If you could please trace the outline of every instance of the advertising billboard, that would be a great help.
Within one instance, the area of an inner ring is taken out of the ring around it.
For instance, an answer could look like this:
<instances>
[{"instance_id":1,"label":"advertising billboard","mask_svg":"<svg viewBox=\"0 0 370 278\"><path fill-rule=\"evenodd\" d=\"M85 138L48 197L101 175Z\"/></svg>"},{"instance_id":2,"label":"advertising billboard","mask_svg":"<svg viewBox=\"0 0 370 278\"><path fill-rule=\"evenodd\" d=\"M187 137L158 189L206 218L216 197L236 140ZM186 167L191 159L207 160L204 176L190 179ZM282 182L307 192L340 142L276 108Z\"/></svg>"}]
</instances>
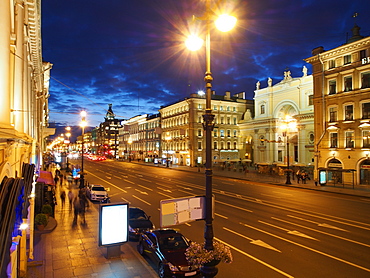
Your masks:
<instances>
[{"instance_id":1,"label":"advertising billboard","mask_svg":"<svg viewBox=\"0 0 370 278\"><path fill-rule=\"evenodd\" d=\"M108 203L106 204L100 204L99 209L99 246L106 246L119 245L123 243L128 241L128 227L129 207L128 203Z\"/></svg>"}]
</instances>

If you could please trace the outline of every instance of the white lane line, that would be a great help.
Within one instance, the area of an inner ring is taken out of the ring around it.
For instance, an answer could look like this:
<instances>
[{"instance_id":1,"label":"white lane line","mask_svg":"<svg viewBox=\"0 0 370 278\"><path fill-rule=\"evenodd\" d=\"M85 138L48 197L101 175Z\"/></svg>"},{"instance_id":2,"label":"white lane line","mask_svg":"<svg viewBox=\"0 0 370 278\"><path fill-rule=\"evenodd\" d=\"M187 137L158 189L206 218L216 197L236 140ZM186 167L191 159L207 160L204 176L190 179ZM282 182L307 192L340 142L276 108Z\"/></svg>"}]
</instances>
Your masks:
<instances>
[{"instance_id":1,"label":"white lane line","mask_svg":"<svg viewBox=\"0 0 370 278\"><path fill-rule=\"evenodd\" d=\"M346 230L335 226L329 225L331 224L321 223L317 222L306 219L304 219L300 217L296 217L291 215L286 215L289 217L294 218L299 220L304 221L315 224L322 227L334 229L342 231L349 232Z\"/></svg>"},{"instance_id":2,"label":"white lane line","mask_svg":"<svg viewBox=\"0 0 370 278\"><path fill-rule=\"evenodd\" d=\"M215 215L225 219L228 219L228 217L217 213L214 213Z\"/></svg>"},{"instance_id":3,"label":"white lane line","mask_svg":"<svg viewBox=\"0 0 370 278\"><path fill-rule=\"evenodd\" d=\"M150 191L153 191L153 189L147 187L139 184L136 185Z\"/></svg>"},{"instance_id":4,"label":"white lane line","mask_svg":"<svg viewBox=\"0 0 370 278\"><path fill-rule=\"evenodd\" d=\"M236 206L226 203L216 200L215 201L215 202L228 206L239 209L240 210L242 210L248 212L253 212L253 211L243 208Z\"/></svg>"},{"instance_id":5,"label":"white lane line","mask_svg":"<svg viewBox=\"0 0 370 278\"><path fill-rule=\"evenodd\" d=\"M124 179L124 181L128 183L135 184L134 182L130 181L131 180Z\"/></svg>"},{"instance_id":6,"label":"white lane line","mask_svg":"<svg viewBox=\"0 0 370 278\"><path fill-rule=\"evenodd\" d=\"M156 192L161 195L162 195L171 199L175 199L173 197L167 194L160 192Z\"/></svg>"},{"instance_id":7,"label":"white lane line","mask_svg":"<svg viewBox=\"0 0 370 278\"><path fill-rule=\"evenodd\" d=\"M112 186L121 191L125 193L127 193L127 191L107 181L103 179L98 176L95 175L90 172L89 171L89 175L91 175L99 179Z\"/></svg>"},{"instance_id":8,"label":"white lane line","mask_svg":"<svg viewBox=\"0 0 370 278\"><path fill-rule=\"evenodd\" d=\"M222 228L227 231L228 231L237 235L250 241L251 244L253 244L272 250L281 253L281 251L264 242L261 240L255 240L237 232L232 230L225 227Z\"/></svg>"},{"instance_id":9,"label":"white lane line","mask_svg":"<svg viewBox=\"0 0 370 278\"><path fill-rule=\"evenodd\" d=\"M364 267L350 262L345 260L315 249L309 247L290 240L284 238L268 232L257 228L240 222L240 224L244 226L261 232L267 234L271 236L290 243L298 246L311 251L322 255L341 262L352 266L363 270L369 272L370 272L370 269Z\"/></svg>"},{"instance_id":10,"label":"white lane line","mask_svg":"<svg viewBox=\"0 0 370 278\"><path fill-rule=\"evenodd\" d=\"M136 189L134 190L144 195L148 195L148 193L144 191L138 190L140 189Z\"/></svg>"},{"instance_id":11,"label":"white lane line","mask_svg":"<svg viewBox=\"0 0 370 278\"><path fill-rule=\"evenodd\" d=\"M306 229L311 230L315 232L319 233L333 237L350 242L368 247L370 248L370 245L360 242L356 241L346 238L342 237L332 234L318 230L304 226L300 225L299 224L284 220L278 218L272 217L274 219L279 221L284 222L288 224L293 225Z\"/></svg>"},{"instance_id":12,"label":"white lane line","mask_svg":"<svg viewBox=\"0 0 370 278\"><path fill-rule=\"evenodd\" d=\"M172 191L170 190L159 187L157 187L157 188L166 192L172 193Z\"/></svg>"},{"instance_id":13,"label":"white lane line","mask_svg":"<svg viewBox=\"0 0 370 278\"><path fill-rule=\"evenodd\" d=\"M295 230L290 230L274 225L273 224L258 220L260 221L257 222L259 222L266 225L279 229L285 231L289 234L291 234L302 237L315 240L318 240L305 234Z\"/></svg>"},{"instance_id":14,"label":"white lane line","mask_svg":"<svg viewBox=\"0 0 370 278\"><path fill-rule=\"evenodd\" d=\"M215 239L229 247L234 250L256 261L277 272L285 276L286 277L294 278L295 277L291 275L282 271L271 265L243 251L221 240L215 237Z\"/></svg>"},{"instance_id":15,"label":"white lane line","mask_svg":"<svg viewBox=\"0 0 370 278\"><path fill-rule=\"evenodd\" d=\"M132 195L133 197L139 200L148 205L150 205L152 204L134 195Z\"/></svg>"}]
</instances>

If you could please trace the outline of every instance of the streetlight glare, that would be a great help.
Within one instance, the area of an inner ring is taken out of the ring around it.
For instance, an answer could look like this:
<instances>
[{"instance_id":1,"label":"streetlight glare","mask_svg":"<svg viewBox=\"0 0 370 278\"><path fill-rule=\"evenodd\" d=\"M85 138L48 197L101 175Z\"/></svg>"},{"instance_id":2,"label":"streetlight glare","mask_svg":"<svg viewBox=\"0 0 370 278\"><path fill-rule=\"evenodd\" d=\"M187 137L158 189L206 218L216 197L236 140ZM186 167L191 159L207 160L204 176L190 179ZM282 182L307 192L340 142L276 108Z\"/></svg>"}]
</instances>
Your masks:
<instances>
[{"instance_id":1,"label":"streetlight glare","mask_svg":"<svg viewBox=\"0 0 370 278\"><path fill-rule=\"evenodd\" d=\"M196 51L200 49L202 47L203 43L203 39L202 39L195 35L190 35L185 42L186 47L190 50L192 51Z\"/></svg>"},{"instance_id":2,"label":"streetlight glare","mask_svg":"<svg viewBox=\"0 0 370 278\"><path fill-rule=\"evenodd\" d=\"M233 16L226 14L221 14L223 15L219 16L215 23L217 29L223 32L227 32L233 29L236 24L237 20L237 18Z\"/></svg>"},{"instance_id":3,"label":"streetlight glare","mask_svg":"<svg viewBox=\"0 0 370 278\"><path fill-rule=\"evenodd\" d=\"M80 114L81 117L86 117L86 111L81 111Z\"/></svg>"}]
</instances>

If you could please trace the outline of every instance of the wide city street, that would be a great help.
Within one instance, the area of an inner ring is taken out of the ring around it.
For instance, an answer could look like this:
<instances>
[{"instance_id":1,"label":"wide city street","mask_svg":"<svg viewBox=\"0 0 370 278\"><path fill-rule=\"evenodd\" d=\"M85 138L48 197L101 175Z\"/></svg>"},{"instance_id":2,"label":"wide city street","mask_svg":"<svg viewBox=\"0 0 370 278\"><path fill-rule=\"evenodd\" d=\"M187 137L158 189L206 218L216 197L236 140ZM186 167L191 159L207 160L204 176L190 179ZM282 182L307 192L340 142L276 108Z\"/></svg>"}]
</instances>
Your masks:
<instances>
[{"instance_id":1,"label":"wide city street","mask_svg":"<svg viewBox=\"0 0 370 278\"><path fill-rule=\"evenodd\" d=\"M219 277L370 277L370 220L368 216L370 209L370 200L366 198L312 191L295 188L256 183L237 179L213 176L213 192L215 196L215 218L213 223L215 239L227 244L232 250L234 260L232 264L219 264ZM205 173L175 170L161 166L157 167L134 163L107 160L102 162L85 161L86 180L91 184L101 184L107 188L112 202L129 202L130 206L139 207L146 211L157 228L160 228L160 200L205 195ZM204 221L198 221L172 227L178 229L191 240L203 243Z\"/></svg>"}]
</instances>

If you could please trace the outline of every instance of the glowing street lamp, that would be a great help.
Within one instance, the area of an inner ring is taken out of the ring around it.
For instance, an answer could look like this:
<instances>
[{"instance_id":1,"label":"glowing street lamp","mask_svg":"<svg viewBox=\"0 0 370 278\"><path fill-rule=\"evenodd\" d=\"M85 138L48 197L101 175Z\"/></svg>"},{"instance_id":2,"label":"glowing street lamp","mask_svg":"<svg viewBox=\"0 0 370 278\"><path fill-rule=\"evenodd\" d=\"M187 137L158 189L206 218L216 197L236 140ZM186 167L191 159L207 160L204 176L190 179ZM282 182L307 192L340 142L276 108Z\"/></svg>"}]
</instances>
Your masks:
<instances>
[{"instance_id":1,"label":"glowing street lamp","mask_svg":"<svg viewBox=\"0 0 370 278\"><path fill-rule=\"evenodd\" d=\"M201 18L205 20L206 28L205 40L206 62L206 70L204 80L205 80L206 94L206 105L205 114L203 114L204 126L206 142L205 141L206 152L205 175L206 179L205 210L205 230L204 234L205 242L204 246L206 250L214 250L213 242L214 232L213 234L212 203L212 135L214 115L212 113L211 103L212 93L211 91L213 78L211 71L211 55L210 38L211 20L214 16L214 14L211 10L210 4L211 0L206 0L205 3L206 7L204 16ZM236 17L223 15L220 20L218 18L216 27L221 26L221 31L227 31L232 29L236 23ZM203 40L193 35L191 35L185 43L188 48L193 51L200 49L203 43ZM217 266L208 266L206 267L202 267L202 272L205 277L214 277L218 272Z\"/></svg>"},{"instance_id":2,"label":"glowing street lamp","mask_svg":"<svg viewBox=\"0 0 370 278\"><path fill-rule=\"evenodd\" d=\"M286 115L284 121L280 126L280 128L282 131L283 137L287 138L286 139L286 147L287 163L286 180L285 184L291 184L290 175L290 167L289 146L289 132L296 129L296 120L290 116L288 115Z\"/></svg>"},{"instance_id":3,"label":"glowing street lamp","mask_svg":"<svg viewBox=\"0 0 370 278\"><path fill-rule=\"evenodd\" d=\"M81 165L80 182L80 188L83 188L84 186L84 130L87 125L86 119L86 115L87 115L86 111L81 111L80 115L81 117L81 121L80 126L82 129L82 140L81 157Z\"/></svg>"}]
</instances>

